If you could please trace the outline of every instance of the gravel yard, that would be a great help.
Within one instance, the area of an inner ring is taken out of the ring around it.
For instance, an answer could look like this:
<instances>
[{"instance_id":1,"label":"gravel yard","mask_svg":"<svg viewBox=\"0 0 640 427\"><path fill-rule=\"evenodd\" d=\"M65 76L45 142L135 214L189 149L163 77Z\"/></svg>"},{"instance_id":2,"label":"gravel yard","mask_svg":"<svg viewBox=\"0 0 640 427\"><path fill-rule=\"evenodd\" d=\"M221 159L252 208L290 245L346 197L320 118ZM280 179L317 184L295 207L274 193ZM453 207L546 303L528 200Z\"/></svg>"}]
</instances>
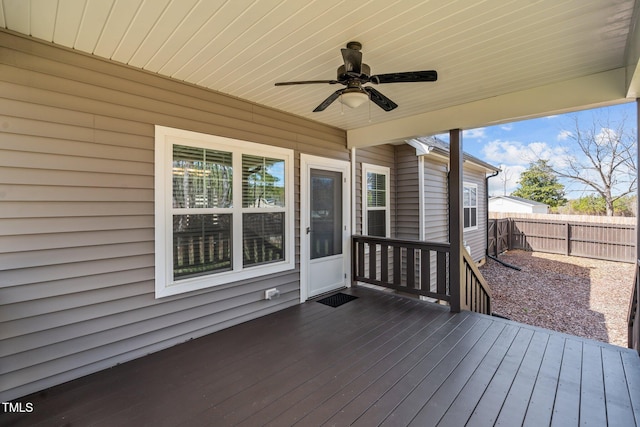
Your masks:
<instances>
[{"instance_id":1,"label":"gravel yard","mask_svg":"<svg viewBox=\"0 0 640 427\"><path fill-rule=\"evenodd\" d=\"M626 347L627 343L627 331L626 322L634 275L634 264L605 261L560 255L514 250L500 255L499 260L521 267L522 271L517 271L506 267L490 259L480 270L489 283L493 294L492 305L493 312L507 317L511 320Z\"/></svg>"}]
</instances>

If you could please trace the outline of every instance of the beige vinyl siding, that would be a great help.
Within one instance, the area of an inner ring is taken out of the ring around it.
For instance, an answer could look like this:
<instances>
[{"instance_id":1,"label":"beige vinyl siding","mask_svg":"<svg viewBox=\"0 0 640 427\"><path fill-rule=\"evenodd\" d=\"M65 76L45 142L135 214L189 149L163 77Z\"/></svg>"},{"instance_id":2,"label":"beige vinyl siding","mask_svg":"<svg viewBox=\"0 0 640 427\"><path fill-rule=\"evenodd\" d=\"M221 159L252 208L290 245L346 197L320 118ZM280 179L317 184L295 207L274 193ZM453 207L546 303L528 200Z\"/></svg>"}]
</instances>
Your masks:
<instances>
[{"instance_id":1,"label":"beige vinyl siding","mask_svg":"<svg viewBox=\"0 0 640 427\"><path fill-rule=\"evenodd\" d=\"M397 199L396 205L396 237L400 239L409 239L420 240L419 225L420 207L418 169L418 158L415 153L415 149L406 144L395 146L395 152L397 165L396 176L396 184L395 191Z\"/></svg>"},{"instance_id":2,"label":"beige vinyl siding","mask_svg":"<svg viewBox=\"0 0 640 427\"><path fill-rule=\"evenodd\" d=\"M445 160L428 156L423 156L424 166L424 201L425 240L437 242L448 242L449 237L448 210L447 166ZM486 225L485 208L486 204L485 171L480 169L465 165L463 172L463 182L477 184L478 221L477 229L464 231L464 240L471 248L471 256L477 262L484 258L486 250Z\"/></svg>"},{"instance_id":3,"label":"beige vinyl siding","mask_svg":"<svg viewBox=\"0 0 640 427\"><path fill-rule=\"evenodd\" d=\"M449 242L449 237L448 232L449 228L448 219L448 194L447 171L447 164L442 161L429 156L423 156L424 178L424 202L423 211L425 228L424 231L424 240L432 242Z\"/></svg>"},{"instance_id":4,"label":"beige vinyl siding","mask_svg":"<svg viewBox=\"0 0 640 427\"><path fill-rule=\"evenodd\" d=\"M396 227L395 221L396 213L396 178L395 173L396 169L394 145L381 145L377 146L364 148L358 148L356 151L355 192L355 205L356 227L353 234L363 234L362 225L363 202L362 187L362 163L386 167L390 167L390 190L391 188L390 201L391 237L395 237Z\"/></svg>"},{"instance_id":5,"label":"beige vinyl siding","mask_svg":"<svg viewBox=\"0 0 640 427\"><path fill-rule=\"evenodd\" d=\"M305 153L345 160L349 159L344 131L141 71L0 31L0 398L4 401L27 394L298 303L300 295L299 269L158 300L154 299L154 124L289 148L295 150L296 192L296 266L299 262L299 153ZM272 301L263 300L264 289L278 286L282 297Z\"/></svg>"},{"instance_id":6,"label":"beige vinyl siding","mask_svg":"<svg viewBox=\"0 0 640 427\"><path fill-rule=\"evenodd\" d=\"M480 170L472 167L465 167L463 172L464 176L463 181L469 183L477 185L477 207L478 211L477 224L477 229L464 231L464 240L471 248L471 256L476 261L480 261L485 257L486 251L486 229L487 225L486 216L486 183L485 178L486 174L484 170Z\"/></svg>"}]
</instances>

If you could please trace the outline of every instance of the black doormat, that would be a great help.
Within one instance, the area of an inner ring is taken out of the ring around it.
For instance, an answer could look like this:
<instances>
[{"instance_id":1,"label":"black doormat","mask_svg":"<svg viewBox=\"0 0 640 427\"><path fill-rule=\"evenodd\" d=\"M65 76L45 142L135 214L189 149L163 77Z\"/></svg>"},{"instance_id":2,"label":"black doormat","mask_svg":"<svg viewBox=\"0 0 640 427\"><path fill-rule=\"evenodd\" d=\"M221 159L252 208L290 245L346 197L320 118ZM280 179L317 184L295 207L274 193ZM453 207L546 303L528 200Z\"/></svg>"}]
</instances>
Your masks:
<instances>
[{"instance_id":1,"label":"black doormat","mask_svg":"<svg viewBox=\"0 0 640 427\"><path fill-rule=\"evenodd\" d=\"M353 300L359 298L355 296L342 293L338 293L324 298L317 301L322 304L330 306L335 308Z\"/></svg>"}]
</instances>

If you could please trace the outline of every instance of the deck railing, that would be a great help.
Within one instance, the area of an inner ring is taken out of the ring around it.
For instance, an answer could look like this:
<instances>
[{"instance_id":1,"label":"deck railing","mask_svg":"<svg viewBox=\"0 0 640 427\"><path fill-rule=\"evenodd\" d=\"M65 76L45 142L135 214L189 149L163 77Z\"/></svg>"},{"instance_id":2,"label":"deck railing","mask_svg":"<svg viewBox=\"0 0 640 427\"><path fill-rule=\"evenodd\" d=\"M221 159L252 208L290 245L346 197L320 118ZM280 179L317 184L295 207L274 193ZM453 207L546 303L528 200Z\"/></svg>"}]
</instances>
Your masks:
<instances>
[{"instance_id":1,"label":"deck railing","mask_svg":"<svg viewBox=\"0 0 640 427\"><path fill-rule=\"evenodd\" d=\"M463 250L464 264L464 274L462 278L461 289L461 309L467 310L490 315L492 314L491 307L491 291L486 281L478 269L475 263L466 250Z\"/></svg>"},{"instance_id":2,"label":"deck railing","mask_svg":"<svg viewBox=\"0 0 640 427\"><path fill-rule=\"evenodd\" d=\"M432 298L442 301L451 302L451 294L449 284L449 265L450 245L446 243L427 242L366 236L352 236L352 277L354 282L362 282L397 290L403 292ZM467 252L463 250L464 270L460 288L460 309L491 315L491 294L488 284Z\"/></svg>"},{"instance_id":3,"label":"deck railing","mask_svg":"<svg viewBox=\"0 0 640 427\"><path fill-rule=\"evenodd\" d=\"M436 243L365 236L352 236L352 277L354 281L367 283L397 290L402 292L429 297L439 300L450 301L450 295L448 291L447 268L450 245L446 243Z\"/></svg>"},{"instance_id":4,"label":"deck railing","mask_svg":"<svg viewBox=\"0 0 640 427\"><path fill-rule=\"evenodd\" d=\"M628 315L628 348L634 349L640 353L640 337L639 298L638 288L640 287L640 260L636 261L635 276Z\"/></svg>"}]
</instances>

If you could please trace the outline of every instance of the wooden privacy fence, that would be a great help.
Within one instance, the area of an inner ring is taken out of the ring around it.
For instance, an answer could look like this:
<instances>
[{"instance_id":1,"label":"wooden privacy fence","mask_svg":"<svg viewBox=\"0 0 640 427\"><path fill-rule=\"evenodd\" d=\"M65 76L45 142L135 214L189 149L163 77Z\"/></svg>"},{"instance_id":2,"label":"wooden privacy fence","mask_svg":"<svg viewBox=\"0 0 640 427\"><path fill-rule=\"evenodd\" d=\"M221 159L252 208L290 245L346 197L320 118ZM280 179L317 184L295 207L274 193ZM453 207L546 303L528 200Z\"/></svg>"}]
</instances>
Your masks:
<instances>
[{"instance_id":1,"label":"wooden privacy fence","mask_svg":"<svg viewBox=\"0 0 640 427\"><path fill-rule=\"evenodd\" d=\"M552 253L607 260L627 262L636 262L635 252L636 238L635 225L628 224L575 222L571 221L534 218L505 218L501 219L489 219L488 238L489 254L494 256L508 249L520 249L530 251Z\"/></svg>"}]
</instances>

